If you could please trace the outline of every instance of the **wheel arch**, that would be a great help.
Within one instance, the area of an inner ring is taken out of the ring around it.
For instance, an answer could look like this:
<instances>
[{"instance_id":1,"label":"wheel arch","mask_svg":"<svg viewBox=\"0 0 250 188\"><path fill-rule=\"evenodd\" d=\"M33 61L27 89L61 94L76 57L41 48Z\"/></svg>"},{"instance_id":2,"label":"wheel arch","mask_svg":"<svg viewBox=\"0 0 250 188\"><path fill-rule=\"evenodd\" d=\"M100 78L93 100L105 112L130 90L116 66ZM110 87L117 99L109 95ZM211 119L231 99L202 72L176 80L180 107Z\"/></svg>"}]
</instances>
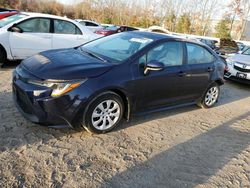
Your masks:
<instances>
[{"instance_id":1,"label":"wheel arch","mask_svg":"<svg viewBox=\"0 0 250 188\"><path fill-rule=\"evenodd\" d=\"M224 84L224 80L222 79L218 79L214 81L216 83L220 86Z\"/></svg>"},{"instance_id":2,"label":"wheel arch","mask_svg":"<svg viewBox=\"0 0 250 188\"><path fill-rule=\"evenodd\" d=\"M128 121L129 121L131 112L131 105L129 97L125 94L125 92L120 89L116 88L108 88L110 89L105 89L98 92L94 94L93 94L89 101L85 107L80 109L77 113L75 117L73 119L71 123L74 128L78 130L82 130L82 128L83 128L81 124L82 120L82 112L83 114L83 119L85 119L86 115L86 114L91 103L99 97L103 95L108 93L112 93L117 95L121 98L124 105L124 111L123 118L124 118Z\"/></svg>"},{"instance_id":3,"label":"wheel arch","mask_svg":"<svg viewBox=\"0 0 250 188\"><path fill-rule=\"evenodd\" d=\"M4 46L0 43L0 49L3 49L5 53L6 59L7 57L7 51Z\"/></svg>"},{"instance_id":4,"label":"wheel arch","mask_svg":"<svg viewBox=\"0 0 250 188\"><path fill-rule=\"evenodd\" d=\"M120 96L124 105L124 112L123 117L128 121L130 118L131 107L131 103L129 98L126 93L126 92L119 88L106 88L106 89L99 91L93 95L95 97L91 97L91 99L88 105L89 106L90 103L97 98L104 94L109 93L113 93L119 96L119 98ZM86 110L85 113L87 110L88 106L85 110Z\"/></svg>"},{"instance_id":5,"label":"wheel arch","mask_svg":"<svg viewBox=\"0 0 250 188\"><path fill-rule=\"evenodd\" d=\"M121 97L123 101L124 107L124 118L127 120L131 119L130 118L130 114L131 108L130 110L131 105L130 104L130 100L128 96L123 91L119 89L111 89L106 92L110 91L115 93Z\"/></svg>"}]
</instances>

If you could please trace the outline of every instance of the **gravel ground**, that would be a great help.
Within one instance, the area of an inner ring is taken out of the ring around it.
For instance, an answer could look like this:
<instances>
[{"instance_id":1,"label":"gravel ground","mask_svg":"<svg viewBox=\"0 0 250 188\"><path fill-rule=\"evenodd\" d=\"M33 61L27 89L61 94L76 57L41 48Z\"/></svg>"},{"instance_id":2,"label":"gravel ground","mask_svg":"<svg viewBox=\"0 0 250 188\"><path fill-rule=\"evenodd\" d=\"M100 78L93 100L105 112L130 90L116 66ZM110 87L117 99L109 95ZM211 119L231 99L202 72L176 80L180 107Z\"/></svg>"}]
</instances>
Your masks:
<instances>
[{"instance_id":1,"label":"gravel ground","mask_svg":"<svg viewBox=\"0 0 250 188\"><path fill-rule=\"evenodd\" d=\"M125 122L113 132L103 135L91 135L86 132L78 132L68 129L55 129L39 126L25 120L15 107L12 100L11 75L14 66L0 70L0 187L181 187L250 187L250 87L228 81L222 88L219 102L214 108L207 110L192 106L134 118L129 124Z\"/></svg>"}]
</instances>

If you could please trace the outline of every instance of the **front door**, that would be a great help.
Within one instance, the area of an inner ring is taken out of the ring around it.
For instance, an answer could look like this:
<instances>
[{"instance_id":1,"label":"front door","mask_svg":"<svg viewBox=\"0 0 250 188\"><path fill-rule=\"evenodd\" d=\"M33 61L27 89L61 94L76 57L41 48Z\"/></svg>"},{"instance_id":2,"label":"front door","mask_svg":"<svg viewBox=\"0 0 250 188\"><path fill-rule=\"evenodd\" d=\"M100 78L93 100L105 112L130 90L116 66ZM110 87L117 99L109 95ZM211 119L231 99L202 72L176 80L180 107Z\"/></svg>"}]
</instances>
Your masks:
<instances>
[{"instance_id":1,"label":"front door","mask_svg":"<svg viewBox=\"0 0 250 188\"><path fill-rule=\"evenodd\" d=\"M178 103L178 88L181 87L182 76L181 72L181 68L183 65L183 42L165 42L157 46L149 51L139 59L139 69L138 74L135 78L136 84L135 83L136 90L140 93L137 98L137 109L140 111L156 108L162 106L173 105ZM151 61L156 61L160 62L164 64L164 70L158 71L150 71L148 74L144 75L145 64Z\"/></svg>"},{"instance_id":2,"label":"front door","mask_svg":"<svg viewBox=\"0 0 250 188\"><path fill-rule=\"evenodd\" d=\"M15 59L24 59L38 53L42 51L49 50L52 48L52 35L50 32L50 19L42 18L33 18L24 21L20 23L15 26L22 30L22 33L12 32L10 32L10 39L9 37L11 51L14 58Z\"/></svg>"}]
</instances>

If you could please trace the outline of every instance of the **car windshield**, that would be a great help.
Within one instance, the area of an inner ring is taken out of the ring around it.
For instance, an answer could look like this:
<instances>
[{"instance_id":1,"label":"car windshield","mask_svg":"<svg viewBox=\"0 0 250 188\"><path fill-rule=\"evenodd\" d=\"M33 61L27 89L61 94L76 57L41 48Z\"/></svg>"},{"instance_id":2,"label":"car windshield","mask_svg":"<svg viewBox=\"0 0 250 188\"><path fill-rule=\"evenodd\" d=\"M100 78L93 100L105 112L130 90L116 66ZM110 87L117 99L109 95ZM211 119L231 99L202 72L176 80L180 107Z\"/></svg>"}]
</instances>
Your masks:
<instances>
[{"instance_id":1,"label":"car windshield","mask_svg":"<svg viewBox=\"0 0 250 188\"><path fill-rule=\"evenodd\" d=\"M117 34L101 38L86 44L80 47L82 51L88 51L93 53L104 58L105 59L110 60L117 63L121 62L129 58L142 48L149 44L153 41L153 39L147 38L140 35L137 35L129 33L121 33Z\"/></svg>"},{"instance_id":2,"label":"car windshield","mask_svg":"<svg viewBox=\"0 0 250 188\"><path fill-rule=\"evenodd\" d=\"M250 48L249 48L242 53L244 55L250 55Z\"/></svg>"},{"instance_id":3,"label":"car windshield","mask_svg":"<svg viewBox=\"0 0 250 188\"><path fill-rule=\"evenodd\" d=\"M0 28L5 26L11 23L23 18L27 16L28 15L22 14L17 14L9 17L3 18L5 19L0 20Z\"/></svg>"}]
</instances>

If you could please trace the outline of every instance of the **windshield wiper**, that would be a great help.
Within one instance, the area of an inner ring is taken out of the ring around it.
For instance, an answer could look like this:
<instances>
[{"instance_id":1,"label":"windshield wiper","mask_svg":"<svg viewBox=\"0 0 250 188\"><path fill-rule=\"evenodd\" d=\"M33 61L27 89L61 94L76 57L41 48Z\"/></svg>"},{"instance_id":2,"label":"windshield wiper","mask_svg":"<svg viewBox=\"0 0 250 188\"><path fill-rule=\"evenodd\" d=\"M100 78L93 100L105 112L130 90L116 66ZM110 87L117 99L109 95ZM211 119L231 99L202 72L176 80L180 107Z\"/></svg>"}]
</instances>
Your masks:
<instances>
[{"instance_id":1,"label":"windshield wiper","mask_svg":"<svg viewBox=\"0 0 250 188\"><path fill-rule=\"evenodd\" d=\"M97 55L91 52L83 50L82 48L81 51L87 54L100 60L104 62L108 62L108 61Z\"/></svg>"}]
</instances>

